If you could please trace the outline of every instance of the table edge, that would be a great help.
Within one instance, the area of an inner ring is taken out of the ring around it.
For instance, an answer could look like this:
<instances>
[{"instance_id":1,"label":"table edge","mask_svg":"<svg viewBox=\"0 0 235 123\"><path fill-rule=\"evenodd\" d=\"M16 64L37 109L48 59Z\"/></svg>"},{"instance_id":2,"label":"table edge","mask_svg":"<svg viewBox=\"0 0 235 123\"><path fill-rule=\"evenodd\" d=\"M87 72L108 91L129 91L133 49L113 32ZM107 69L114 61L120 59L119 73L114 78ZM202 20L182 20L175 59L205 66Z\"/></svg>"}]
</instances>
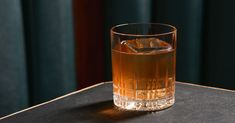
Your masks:
<instances>
[{"instance_id":1,"label":"table edge","mask_svg":"<svg viewBox=\"0 0 235 123\"><path fill-rule=\"evenodd\" d=\"M91 86L78 90L67 94L62 96L60 96L51 100L38 104L25 109L21 110L18 111L7 115L2 117L0 117L0 120L2 120L15 115L29 110L36 108L40 106L45 105L50 103L61 99L75 94L85 91L98 86L108 83L113 83L111 82L100 82L102 83L95 84Z\"/></svg>"},{"instance_id":2,"label":"table edge","mask_svg":"<svg viewBox=\"0 0 235 123\"><path fill-rule=\"evenodd\" d=\"M59 97L53 99L42 103L38 104L22 110L12 113L2 117L0 117L0 120L2 120L15 115L29 110L36 108L40 106L45 105L50 103L61 99L75 94L85 91L98 86L109 83L112 83L112 81L107 81L109 82L103 82L96 84L93 85L79 90L75 91ZM216 90L231 92L235 93L235 90L222 89L222 88L213 87L201 85L189 83L176 81L176 83L180 84L193 86L198 87L206 88Z\"/></svg>"},{"instance_id":3,"label":"table edge","mask_svg":"<svg viewBox=\"0 0 235 123\"><path fill-rule=\"evenodd\" d=\"M205 88L216 90L224 91L231 92L235 93L235 90L223 89L224 88L213 87L202 85L195 84L184 82L175 81L177 82L175 83L181 84L193 86Z\"/></svg>"}]
</instances>

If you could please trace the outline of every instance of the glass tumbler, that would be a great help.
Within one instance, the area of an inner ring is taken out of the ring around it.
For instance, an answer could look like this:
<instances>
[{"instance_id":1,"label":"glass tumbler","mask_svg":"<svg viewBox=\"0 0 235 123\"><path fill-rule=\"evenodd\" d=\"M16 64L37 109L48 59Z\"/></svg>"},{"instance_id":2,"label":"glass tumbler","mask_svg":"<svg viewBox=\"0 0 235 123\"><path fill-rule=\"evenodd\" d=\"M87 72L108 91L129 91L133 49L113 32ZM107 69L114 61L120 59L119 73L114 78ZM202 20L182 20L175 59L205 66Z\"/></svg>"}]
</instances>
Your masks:
<instances>
[{"instance_id":1,"label":"glass tumbler","mask_svg":"<svg viewBox=\"0 0 235 123\"><path fill-rule=\"evenodd\" d=\"M174 93L175 95L175 78L176 56L176 33L177 31L175 27L167 24L155 23L132 23L128 24L123 24L115 26L111 28L111 38L112 60L113 93L113 100L115 105L123 109L131 110L144 111L148 111L161 110L169 107L173 105L175 100Z\"/></svg>"}]
</instances>

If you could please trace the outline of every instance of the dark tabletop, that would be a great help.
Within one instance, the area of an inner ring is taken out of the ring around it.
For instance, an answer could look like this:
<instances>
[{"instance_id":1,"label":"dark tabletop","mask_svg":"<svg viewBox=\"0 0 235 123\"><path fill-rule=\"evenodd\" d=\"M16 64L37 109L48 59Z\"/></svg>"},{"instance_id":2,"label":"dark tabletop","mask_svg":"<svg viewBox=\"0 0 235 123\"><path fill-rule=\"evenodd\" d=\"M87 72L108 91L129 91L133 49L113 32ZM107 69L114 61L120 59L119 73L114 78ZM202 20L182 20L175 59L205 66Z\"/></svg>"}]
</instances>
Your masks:
<instances>
[{"instance_id":1,"label":"dark tabletop","mask_svg":"<svg viewBox=\"0 0 235 123\"><path fill-rule=\"evenodd\" d=\"M52 101L25 110L11 115L1 119L0 123L90 123L94 122L101 123L111 122L138 123L235 123L235 92L218 89L209 88L195 85L181 83L177 82L176 85L176 102L173 107L171 107L165 110L153 112L145 112L125 111L119 109L113 105L112 96L112 83L102 83L89 88L82 91L75 92L67 96L61 97Z\"/></svg>"}]
</instances>

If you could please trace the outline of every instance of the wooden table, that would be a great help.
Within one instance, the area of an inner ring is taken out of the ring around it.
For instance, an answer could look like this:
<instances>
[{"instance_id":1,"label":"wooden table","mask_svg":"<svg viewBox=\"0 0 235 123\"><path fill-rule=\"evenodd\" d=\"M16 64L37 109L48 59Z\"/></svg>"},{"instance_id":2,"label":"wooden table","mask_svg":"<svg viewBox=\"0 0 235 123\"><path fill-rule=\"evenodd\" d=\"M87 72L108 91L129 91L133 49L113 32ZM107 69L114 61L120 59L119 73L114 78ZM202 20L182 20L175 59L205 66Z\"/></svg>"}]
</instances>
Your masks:
<instances>
[{"instance_id":1,"label":"wooden table","mask_svg":"<svg viewBox=\"0 0 235 123\"><path fill-rule=\"evenodd\" d=\"M119 109L113 105L112 96L112 82L104 82L89 87L66 95L55 99L6 116L1 118L0 119L0 123L89 123L93 122L98 123L114 122L135 123L203 123L235 123L235 91L196 85L179 82L176 82L176 102L173 107L169 108L165 110L154 112L145 112L125 111Z\"/></svg>"}]
</instances>

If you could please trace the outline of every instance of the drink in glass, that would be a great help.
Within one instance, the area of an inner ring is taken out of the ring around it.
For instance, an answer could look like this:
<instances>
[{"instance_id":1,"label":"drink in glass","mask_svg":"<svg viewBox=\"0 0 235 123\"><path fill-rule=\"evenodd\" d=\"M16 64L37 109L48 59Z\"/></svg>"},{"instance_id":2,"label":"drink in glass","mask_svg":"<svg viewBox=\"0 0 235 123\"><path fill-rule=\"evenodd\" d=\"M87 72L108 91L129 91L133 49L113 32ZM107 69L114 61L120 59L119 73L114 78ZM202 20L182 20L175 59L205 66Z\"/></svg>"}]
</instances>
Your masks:
<instances>
[{"instance_id":1,"label":"drink in glass","mask_svg":"<svg viewBox=\"0 0 235 123\"><path fill-rule=\"evenodd\" d=\"M114 104L119 107L124 109L133 110L140 110L147 111L160 110L169 107L174 104L175 82L175 70L176 48L176 31L175 27L169 25L163 24L125 24L116 26L111 29L112 62L113 86L113 94Z\"/></svg>"}]
</instances>

